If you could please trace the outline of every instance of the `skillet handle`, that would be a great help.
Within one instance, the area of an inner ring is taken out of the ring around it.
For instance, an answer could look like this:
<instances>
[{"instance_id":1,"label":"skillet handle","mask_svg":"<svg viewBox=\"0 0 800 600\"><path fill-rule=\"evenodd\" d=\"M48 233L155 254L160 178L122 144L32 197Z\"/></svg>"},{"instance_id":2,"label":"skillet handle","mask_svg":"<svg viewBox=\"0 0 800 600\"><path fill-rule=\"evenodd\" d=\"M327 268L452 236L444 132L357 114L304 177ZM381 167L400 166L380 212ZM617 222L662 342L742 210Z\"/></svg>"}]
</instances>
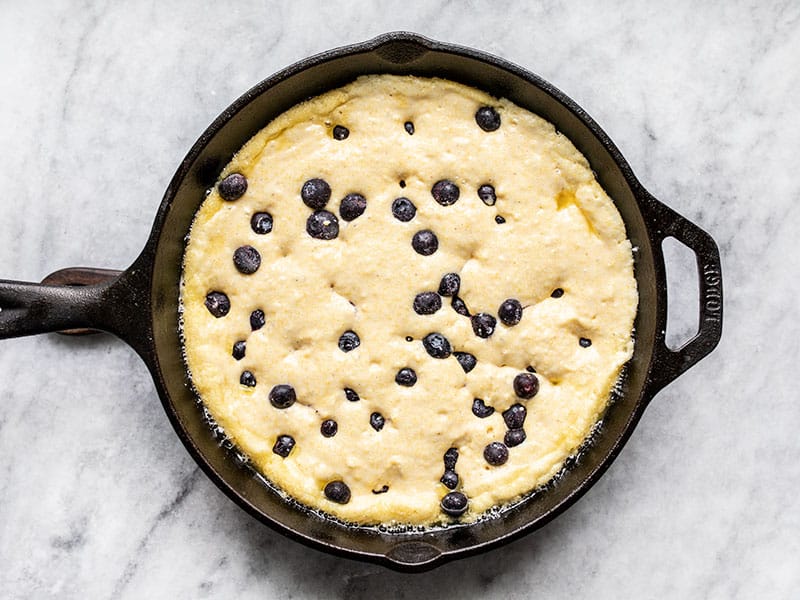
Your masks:
<instances>
[{"instance_id":1,"label":"skillet handle","mask_svg":"<svg viewBox=\"0 0 800 600\"><path fill-rule=\"evenodd\" d=\"M4 280L0 280L0 340L24 336L55 332L71 335L85 335L102 331L112 333L122 338L141 354L146 351L150 337L148 324L146 273L135 265L125 272L104 269L78 268L63 269L46 277L41 284Z\"/></svg>"},{"instance_id":2,"label":"skillet handle","mask_svg":"<svg viewBox=\"0 0 800 600\"><path fill-rule=\"evenodd\" d=\"M83 335L100 332L89 327L94 324L93 312L102 302L102 298L110 283L118 278L121 272L112 270L83 268L71 268L58 271L46 277L41 284L0 280L0 339L47 333L54 331L71 335Z\"/></svg>"},{"instance_id":3,"label":"skillet handle","mask_svg":"<svg viewBox=\"0 0 800 600\"><path fill-rule=\"evenodd\" d=\"M667 297L665 266L662 245L664 238L673 237L695 252L699 283L699 326L697 334L677 350L671 350L666 345L667 303L658 308L657 317L658 323L655 342L655 359L649 375L650 386L654 393L663 388L710 353L719 343L722 331L723 303L721 263L718 247L709 234L645 192L644 205L646 211L656 265L657 285L664 290L664 297Z\"/></svg>"},{"instance_id":4,"label":"skillet handle","mask_svg":"<svg viewBox=\"0 0 800 600\"><path fill-rule=\"evenodd\" d=\"M79 267L68 268L57 271L49 275L42 280L42 284L53 286L61 286L78 287L91 286L106 283L119 277L122 273L121 271L106 269ZM101 333L100 330L87 328L73 328L59 331L57 333L64 335L80 336Z\"/></svg>"}]
</instances>

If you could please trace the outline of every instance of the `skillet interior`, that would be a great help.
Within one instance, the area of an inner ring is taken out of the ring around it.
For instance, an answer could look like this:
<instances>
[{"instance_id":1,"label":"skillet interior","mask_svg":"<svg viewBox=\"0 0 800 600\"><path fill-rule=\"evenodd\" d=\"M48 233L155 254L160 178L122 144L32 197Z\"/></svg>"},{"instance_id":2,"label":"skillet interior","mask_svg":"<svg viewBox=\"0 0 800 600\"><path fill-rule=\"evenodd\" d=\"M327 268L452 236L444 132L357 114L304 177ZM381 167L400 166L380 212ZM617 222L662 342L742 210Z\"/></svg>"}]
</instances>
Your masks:
<instances>
[{"instance_id":1,"label":"skillet interior","mask_svg":"<svg viewBox=\"0 0 800 600\"><path fill-rule=\"evenodd\" d=\"M651 242L638 202L639 186L618 151L586 114L546 82L506 62L470 50L432 42L411 34L389 34L372 41L312 57L281 72L250 90L212 124L188 154L167 190L150 241L139 263L153 262L151 294L154 356L145 356L156 379L164 406L178 433L198 463L223 491L258 519L292 537L328 551L382 563L402 570L423 570L506 541L545 524L585 492L617 455L649 400L648 375L655 354L656 330L666 299L654 257L661 252ZM471 525L415 533L387 534L370 529L348 528L297 509L262 484L212 437L186 377L178 329L179 283L185 236L205 193L234 152L269 121L298 102L371 73L413 74L448 78L509 99L552 122L587 157L601 184L614 200L635 249L635 275L639 289L639 305L635 323L636 345L620 395L608 411L601 429L578 463L570 468L557 485L494 518Z\"/></svg>"}]
</instances>

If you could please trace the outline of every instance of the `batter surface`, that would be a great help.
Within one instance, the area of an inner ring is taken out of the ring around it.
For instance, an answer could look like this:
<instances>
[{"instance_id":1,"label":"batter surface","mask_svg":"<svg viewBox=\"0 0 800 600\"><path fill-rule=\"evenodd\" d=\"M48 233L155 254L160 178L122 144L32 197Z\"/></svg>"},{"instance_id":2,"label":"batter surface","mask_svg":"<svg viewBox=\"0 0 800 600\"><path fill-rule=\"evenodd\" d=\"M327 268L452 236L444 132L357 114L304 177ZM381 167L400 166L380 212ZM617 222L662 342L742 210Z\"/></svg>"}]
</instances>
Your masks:
<instances>
[{"instance_id":1,"label":"batter surface","mask_svg":"<svg viewBox=\"0 0 800 600\"><path fill-rule=\"evenodd\" d=\"M270 123L238 152L197 213L185 254L182 301L186 359L193 383L216 422L264 475L293 498L349 522L430 524L455 519L468 521L548 482L587 436L607 405L610 391L633 348L631 333L638 300L630 245L619 213L595 179L586 159L551 124L506 100L445 80L375 74L296 106Z\"/></svg>"}]
</instances>

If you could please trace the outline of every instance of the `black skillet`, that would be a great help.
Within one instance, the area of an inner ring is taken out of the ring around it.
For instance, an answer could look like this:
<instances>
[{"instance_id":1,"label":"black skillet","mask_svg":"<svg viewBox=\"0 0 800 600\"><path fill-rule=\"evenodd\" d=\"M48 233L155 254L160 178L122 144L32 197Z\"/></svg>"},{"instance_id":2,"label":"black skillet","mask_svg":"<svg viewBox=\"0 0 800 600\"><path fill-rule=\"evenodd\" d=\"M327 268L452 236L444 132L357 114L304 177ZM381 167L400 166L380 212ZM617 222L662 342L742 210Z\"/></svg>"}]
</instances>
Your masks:
<instances>
[{"instance_id":1,"label":"black skillet","mask_svg":"<svg viewBox=\"0 0 800 600\"><path fill-rule=\"evenodd\" d=\"M713 350L721 337L722 319L721 265L717 245L707 233L652 197L640 184L611 140L581 108L550 84L520 67L476 50L433 41L413 34L396 31L363 43L332 50L301 61L258 84L227 108L199 138L179 167L164 195L149 239L139 258L125 272L73 269L58 272L40 284L0 281L0 339L62 330L77 334L99 329L117 335L135 349L149 367L168 418L195 461L228 496L257 519L295 540L335 554L375 562L402 571L420 571L501 545L541 527L572 504L594 484L617 456L653 395ZM452 79L508 99L552 122L587 157L602 186L614 200L635 249L635 273L640 297L635 326L635 349L623 383L592 441L555 484L490 519L474 524L413 533L389 533L367 528L347 527L310 513L286 501L264 484L212 435L186 377L178 331L178 299L184 241L194 213L234 152L274 117L303 100L372 73L414 74ZM667 297L662 241L672 236L695 252L699 275L699 333L677 351L669 350L665 344Z\"/></svg>"}]
</instances>

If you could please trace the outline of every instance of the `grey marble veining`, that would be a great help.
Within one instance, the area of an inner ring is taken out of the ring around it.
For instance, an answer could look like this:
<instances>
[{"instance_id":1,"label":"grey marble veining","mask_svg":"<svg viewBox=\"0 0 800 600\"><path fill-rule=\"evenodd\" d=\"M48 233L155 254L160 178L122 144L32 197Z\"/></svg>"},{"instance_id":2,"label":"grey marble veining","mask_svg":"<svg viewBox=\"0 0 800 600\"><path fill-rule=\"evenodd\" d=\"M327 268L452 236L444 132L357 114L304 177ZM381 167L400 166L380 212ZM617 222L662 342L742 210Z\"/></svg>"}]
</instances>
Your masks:
<instances>
[{"instance_id":1,"label":"grey marble veining","mask_svg":"<svg viewBox=\"0 0 800 600\"><path fill-rule=\"evenodd\" d=\"M800 185L796 164L800 143L800 6L795 2L670 3L669 9L648 3L402 2L237 2L63 2L0 3L0 277L35 281L59 267L82 265L125 268L144 243L163 191L183 155L209 122L235 98L264 77L309 54L399 28L496 53L545 77L582 105L614 139L648 190L713 234L723 253L726 316L723 341L717 351L657 396L620 457L584 499L542 530L503 549L446 566L428 575L404 575L311 551L261 526L221 494L188 457L162 412L146 369L132 351L111 337L76 339L48 336L0 342L0 587L5 598L260 597L406 597L785 598L795 596L800 582L800 465L797 360L800 355L800 261L796 248L800 225ZM683 298L672 313L675 331L684 336L692 328L694 299ZM694 274L686 260L673 264L677 284L689 285Z\"/></svg>"}]
</instances>

